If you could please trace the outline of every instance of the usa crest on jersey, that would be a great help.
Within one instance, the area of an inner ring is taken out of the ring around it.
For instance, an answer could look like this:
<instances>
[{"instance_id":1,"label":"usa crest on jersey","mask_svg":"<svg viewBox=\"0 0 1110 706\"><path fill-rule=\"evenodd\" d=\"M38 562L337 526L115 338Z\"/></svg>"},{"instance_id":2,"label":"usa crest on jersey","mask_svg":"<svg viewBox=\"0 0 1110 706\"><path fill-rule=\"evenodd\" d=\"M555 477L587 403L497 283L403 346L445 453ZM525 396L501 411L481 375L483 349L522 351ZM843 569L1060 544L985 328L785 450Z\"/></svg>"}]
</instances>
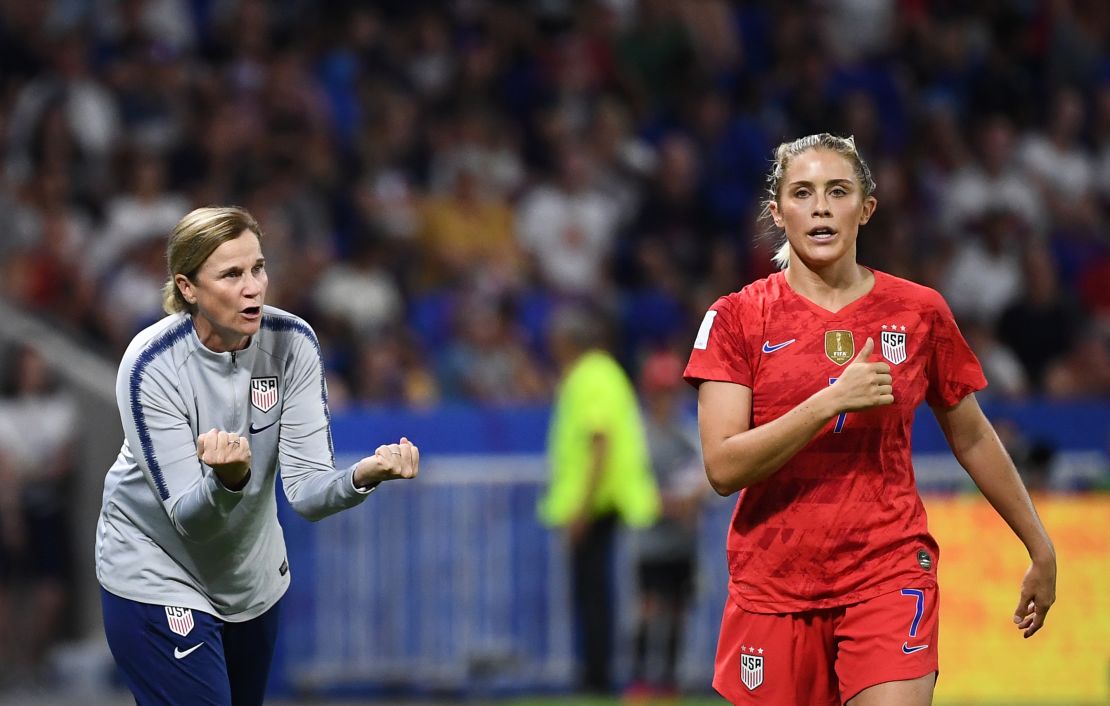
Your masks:
<instances>
[{"instance_id":1,"label":"usa crest on jersey","mask_svg":"<svg viewBox=\"0 0 1110 706\"><path fill-rule=\"evenodd\" d=\"M169 628L174 633L183 637L187 635L194 628L194 623L191 609L171 606L166 606L165 611Z\"/></svg>"},{"instance_id":2,"label":"usa crest on jersey","mask_svg":"<svg viewBox=\"0 0 1110 706\"><path fill-rule=\"evenodd\" d=\"M888 331L883 331L881 335L881 342L882 354L891 364L899 364L905 361L907 357L906 346L906 333L902 332Z\"/></svg>"},{"instance_id":3,"label":"usa crest on jersey","mask_svg":"<svg viewBox=\"0 0 1110 706\"><path fill-rule=\"evenodd\" d=\"M264 413L272 409L278 400L278 381L276 376L260 377L251 379L251 403L255 408Z\"/></svg>"},{"instance_id":4,"label":"usa crest on jersey","mask_svg":"<svg viewBox=\"0 0 1110 706\"><path fill-rule=\"evenodd\" d=\"M755 648L751 648L753 654L746 653L742 647L742 653L740 659L740 675L741 681L749 691L753 690L760 686L763 682L764 670L764 657L761 655L754 654ZM762 652L761 648L758 652Z\"/></svg>"}]
</instances>

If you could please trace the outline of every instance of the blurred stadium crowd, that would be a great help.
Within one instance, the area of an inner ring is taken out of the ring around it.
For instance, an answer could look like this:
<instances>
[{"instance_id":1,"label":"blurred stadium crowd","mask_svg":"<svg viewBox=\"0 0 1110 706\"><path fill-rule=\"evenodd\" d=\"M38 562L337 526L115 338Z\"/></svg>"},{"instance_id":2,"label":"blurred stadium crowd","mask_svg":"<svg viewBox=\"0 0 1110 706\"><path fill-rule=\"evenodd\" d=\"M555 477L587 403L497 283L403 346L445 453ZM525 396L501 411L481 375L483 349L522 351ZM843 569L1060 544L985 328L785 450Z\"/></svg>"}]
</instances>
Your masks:
<instances>
[{"instance_id":1,"label":"blurred stadium crowd","mask_svg":"<svg viewBox=\"0 0 1110 706\"><path fill-rule=\"evenodd\" d=\"M326 350L333 404L526 403L549 400L554 379L543 338L547 315L563 300L591 301L610 313L621 359L634 372L656 348L684 349L709 302L771 271L768 240L756 222L771 150L782 140L821 130L853 135L878 178L879 211L860 237L861 261L942 290L987 369L991 394L1020 397L1041 392L1060 397L1110 394L1110 56L1110 6L1096 0L967 3L938 1L782 3L657 0L493 0L338 2L231 0L1 0L0 5L0 247L3 294L65 326L115 359L136 331L159 317L164 237L193 205L237 202L260 217L270 277L269 302L303 315L316 327Z\"/></svg>"}]
</instances>

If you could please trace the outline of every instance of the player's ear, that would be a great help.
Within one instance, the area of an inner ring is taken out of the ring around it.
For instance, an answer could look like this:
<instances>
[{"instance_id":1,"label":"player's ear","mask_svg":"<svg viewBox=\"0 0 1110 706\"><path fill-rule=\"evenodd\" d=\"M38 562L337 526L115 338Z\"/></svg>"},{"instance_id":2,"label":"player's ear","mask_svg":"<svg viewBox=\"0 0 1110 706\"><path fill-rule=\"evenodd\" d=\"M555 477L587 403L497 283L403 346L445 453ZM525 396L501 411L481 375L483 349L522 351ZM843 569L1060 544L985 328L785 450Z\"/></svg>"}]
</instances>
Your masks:
<instances>
[{"instance_id":1,"label":"player's ear","mask_svg":"<svg viewBox=\"0 0 1110 706\"><path fill-rule=\"evenodd\" d=\"M785 229L785 225L783 217L775 200L768 200L767 205L768 211L775 225L779 228Z\"/></svg>"},{"instance_id":2,"label":"player's ear","mask_svg":"<svg viewBox=\"0 0 1110 706\"><path fill-rule=\"evenodd\" d=\"M860 225L866 224L870 219L874 213L877 207L877 199L873 196L869 196L864 200L859 221Z\"/></svg>"}]
</instances>

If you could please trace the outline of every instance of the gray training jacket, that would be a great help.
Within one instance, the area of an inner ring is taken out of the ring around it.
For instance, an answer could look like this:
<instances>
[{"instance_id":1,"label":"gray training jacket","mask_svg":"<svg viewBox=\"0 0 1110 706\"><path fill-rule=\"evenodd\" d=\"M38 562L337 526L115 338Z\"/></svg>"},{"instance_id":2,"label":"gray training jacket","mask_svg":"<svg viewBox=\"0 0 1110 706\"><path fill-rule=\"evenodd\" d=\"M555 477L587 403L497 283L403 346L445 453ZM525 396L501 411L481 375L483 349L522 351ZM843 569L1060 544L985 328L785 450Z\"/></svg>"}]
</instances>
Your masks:
<instances>
[{"instance_id":1,"label":"gray training jacket","mask_svg":"<svg viewBox=\"0 0 1110 706\"><path fill-rule=\"evenodd\" d=\"M111 593L143 603L193 608L232 622L251 620L272 607L286 591L290 580L283 535L276 516L275 476L280 468L284 490L294 510L312 521L361 503L369 492L354 488L351 468L336 470L319 345L313 331L301 318L267 305L259 331L245 349L232 353L215 353L201 344L188 314L171 315L139 333L125 352L117 377L116 394L125 433L122 450L106 477L95 545L96 572L100 584ZM213 428L248 436L252 454L251 478L242 491L229 491L196 455L197 436Z\"/></svg>"}]
</instances>

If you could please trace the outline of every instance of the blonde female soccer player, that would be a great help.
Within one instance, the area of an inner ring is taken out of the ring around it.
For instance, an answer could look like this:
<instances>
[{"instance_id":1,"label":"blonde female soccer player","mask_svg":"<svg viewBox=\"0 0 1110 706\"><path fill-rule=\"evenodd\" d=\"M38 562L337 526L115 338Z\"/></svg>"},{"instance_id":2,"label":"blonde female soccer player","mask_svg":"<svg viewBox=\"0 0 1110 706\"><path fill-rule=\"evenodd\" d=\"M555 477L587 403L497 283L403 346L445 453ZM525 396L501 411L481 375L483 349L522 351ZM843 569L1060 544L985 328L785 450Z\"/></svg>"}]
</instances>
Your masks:
<instances>
[{"instance_id":1,"label":"blonde female soccer player","mask_svg":"<svg viewBox=\"0 0 1110 706\"><path fill-rule=\"evenodd\" d=\"M852 140L820 133L779 146L770 175L767 213L785 237L775 257L783 270L718 300L706 312L684 375L699 391L699 424L707 476L720 495L740 492L728 535L729 589L717 653L714 687L733 703L787 706L926 706L931 703L937 668L938 548L928 529L911 462L910 435L916 407L927 401L959 462L1028 549L1032 563L1022 583L1014 621L1027 638L1040 629L1055 598L1056 561L1053 546L1010 459L974 397L987 381L941 296L931 289L865 267L856 262L857 233L876 210L875 185Z\"/></svg>"}]
</instances>

